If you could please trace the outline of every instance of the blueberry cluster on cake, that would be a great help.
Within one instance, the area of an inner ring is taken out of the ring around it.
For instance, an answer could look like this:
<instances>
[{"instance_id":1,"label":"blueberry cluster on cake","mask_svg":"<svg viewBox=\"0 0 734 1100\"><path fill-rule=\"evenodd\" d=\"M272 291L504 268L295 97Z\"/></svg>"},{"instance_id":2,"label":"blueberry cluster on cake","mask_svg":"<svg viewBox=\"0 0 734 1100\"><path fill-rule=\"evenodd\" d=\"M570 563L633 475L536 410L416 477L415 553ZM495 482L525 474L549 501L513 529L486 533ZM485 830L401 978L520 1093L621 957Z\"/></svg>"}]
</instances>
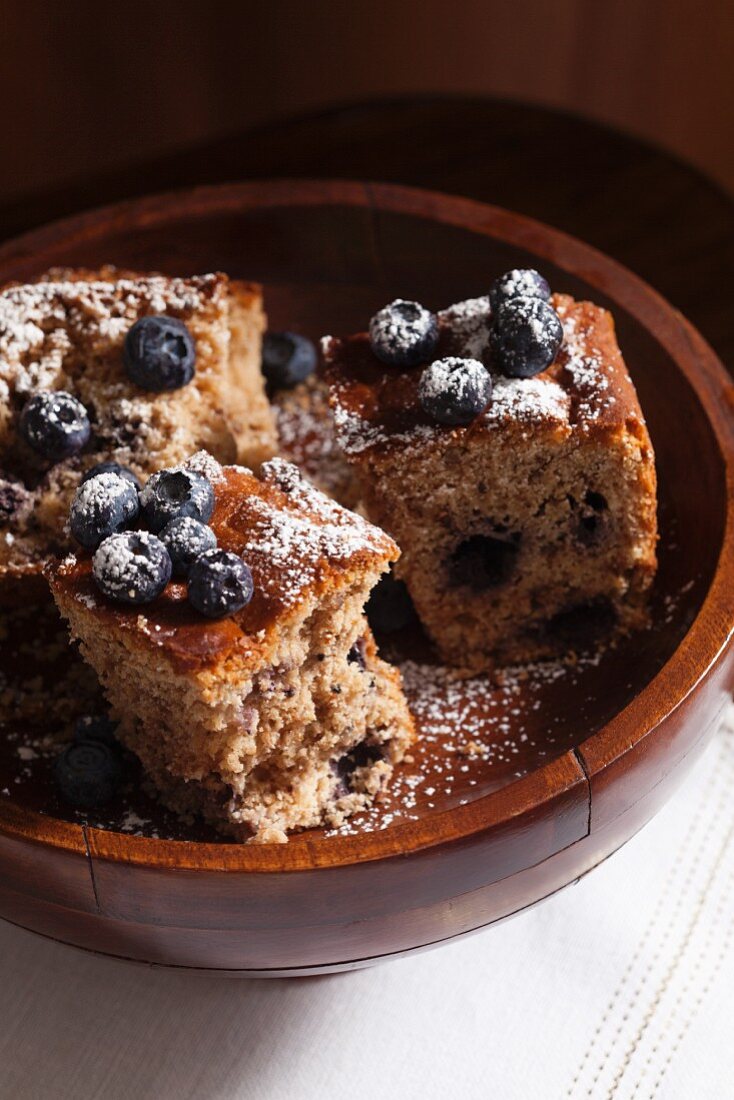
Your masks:
<instances>
[{"instance_id":1,"label":"blueberry cluster on cake","mask_svg":"<svg viewBox=\"0 0 734 1100\"><path fill-rule=\"evenodd\" d=\"M53 270L31 284L6 286L0 293L0 601L26 601L31 582L39 582L44 563L70 546L65 524L72 495L83 477L104 462L126 466L133 478L143 479L158 468L178 463L202 447L224 462L242 462L255 466L276 452L276 432L260 373L261 335L265 324L260 287L215 274L186 278L135 274L108 268L97 271Z\"/></svg>"},{"instance_id":2,"label":"blueberry cluster on cake","mask_svg":"<svg viewBox=\"0 0 734 1100\"><path fill-rule=\"evenodd\" d=\"M536 271L516 270L497 279L487 296L463 301L434 315L419 303L397 299L374 316L367 332L322 342L339 446L359 478L362 503L370 519L393 536L402 550L396 573L405 581L421 621L447 663L471 669L548 656L646 623L646 594L656 570L656 480L653 450L635 390L618 347L611 313L593 304L552 292Z\"/></svg>"},{"instance_id":3,"label":"blueberry cluster on cake","mask_svg":"<svg viewBox=\"0 0 734 1100\"><path fill-rule=\"evenodd\" d=\"M403 696L399 672L378 658L363 609L372 586L400 553L390 536L330 500L308 483L293 465L276 458L263 464L260 477L239 466L221 466L202 453L184 465L154 474L140 491L116 472L98 474L78 489L71 510L71 530L84 549L50 570L51 588L58 607L101 680L119 722L117 736L140 760L163 801L182 815L198 814L239 840L284 841L289 830L338 823L377 797L414 737L412 721Z\"/></svg>"}]
</instances>

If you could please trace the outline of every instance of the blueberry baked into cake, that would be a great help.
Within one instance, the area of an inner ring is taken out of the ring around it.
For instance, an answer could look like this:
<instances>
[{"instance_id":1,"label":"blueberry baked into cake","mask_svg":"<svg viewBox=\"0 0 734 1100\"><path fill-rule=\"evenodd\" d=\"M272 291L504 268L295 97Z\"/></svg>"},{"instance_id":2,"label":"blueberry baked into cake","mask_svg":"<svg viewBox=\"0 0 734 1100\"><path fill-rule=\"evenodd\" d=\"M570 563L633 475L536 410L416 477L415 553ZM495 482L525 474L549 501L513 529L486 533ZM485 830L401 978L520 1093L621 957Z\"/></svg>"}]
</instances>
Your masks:
<instances>
[{"instance_id":1,"label":"blueberry baked into cake","mask_svg":"<svg viewBox=\"0 0 734 1100\"><path fill-rule=\"evenodd\" d=\"M184 465L153 474L141 491L116 472L100 473L78 488L71 509L71 531L82 549L49 571L53 596L106 690L119 724L118 737L138 756L163 801L183 816L198 814L241 841L284 842L288 830L338 823L378 796L415 735L397 671L379 659L363 611L372 586L400 553L391 537L321 494L291 464L276 458L263 464L259 478L240 466L221 466L202 453Z\"/></svg>"},{"instance_id":2,"label":"blueberry baked into cake","mask_svg":"<svg viewBox=\"0 0 734 1100\"><path fill-rule=\"evenodd\" d=\"M653 450L634 387L617 345L612 315L594 304L551 292L546 281L536 271L516 270L497 278L488 296L463 301L435 315L416 302L396 300L373 317L368 332L322 342L338 443L358 476L362 503L370 519L392 535L402 550L396 573L404 580L423 624L447 663L480 671L497 662L526 661L568 650L597 636L638 628L646 622L645 598L656 569L656 479Z\"/></svg>"},{"instance_id":3,"label":"blueberry baked into cake","mask_svg":"<svg viewBox=\"0 0 734 1100\"><path fill-rule=\"evenodd\" d=\"M71 498L81 479L104 462L126 466L132 479L142 479L161 467L175 465L202 447L224 462L241 462L256 466L276 451L275 427L260 373L261 334L265 324L259 287L215 274L186 278L135 274L106 268L99 271L53 270L31 284L6 286L0 293L0 602L27 600L30 583L38 585L44 563L70 546L65 525Z\"/></svg>"}]
</instances>

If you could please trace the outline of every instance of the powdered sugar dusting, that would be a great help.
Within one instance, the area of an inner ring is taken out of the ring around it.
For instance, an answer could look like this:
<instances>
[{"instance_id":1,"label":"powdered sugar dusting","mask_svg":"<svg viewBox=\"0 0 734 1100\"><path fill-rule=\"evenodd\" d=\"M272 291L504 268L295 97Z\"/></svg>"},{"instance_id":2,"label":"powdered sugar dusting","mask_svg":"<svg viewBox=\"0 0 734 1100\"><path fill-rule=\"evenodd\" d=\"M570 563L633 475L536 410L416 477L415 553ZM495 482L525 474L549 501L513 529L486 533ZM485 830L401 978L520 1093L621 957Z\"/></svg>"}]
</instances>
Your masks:
<instances>
[{"instance_id":1,"label":"powdered sugar dusting","mask_svg":"<svg viewBox=\"0 0 734 1100\"><path fill-rule=\"evenodd\" d=\"M529 379L514 379L495 376L492 401L482 417L487 422L509 419L532 422L540 417L546 420L555 420L561 422L567 420L570 401L563 388L551 380Z\"/></svg>"},{"instance_id":2,"label":"powdered sugar dusting","mask_svg":"<svg viewBox=\"0 0 734 1100\"><path fill-rule=\"evenodd\" d=\"M161 570L161 556L166 556L158 539L145 530L112 535L104 540L95 552L93 559L93 574L96 581L102 585L105 593L126 600L132 600L142 584L149 583L153 586L159 581ZM170 562L167 570L170 577Z\"/></svg>"},{"instance_id":3,"label":"powdered sugar dusting","mask_svg":"<svg viewBox=\"0 0 734 1100\"><path fill-rule=\"evenodd\" d=\"M491 324L491 309L489 297L483 296L465 300L455 304L440 312L438 316L441 327L449 332L451 337L451 349L455 354L484 361L489 352L489 335Z\"/></svg>"},{"instance_id":4,"label":"powdered sugar dusting","mask_svg":"<svg viewBox=\"0 0 734 1100\"><path fill-rule=\"evenodd\" d=\"M281 455L294 463L324 492L346 505L353 504L356 492L351 471L338 445L333 417L328 402L328 391L323 383L313 378L294 390L280 391L275 397L273 408L276 418Z\"/></svg>"},{"instance_id":5,"label":"powdered sugar dusting","mask_svg":"<svg viewBox=\"0 0 734 1100\"><path fill-rule=\"evenodd\" d=\"M186 470L199 474L208 479L213 485L225 481L221 464L205 450L200 450L185 461L180 468Z\"/></svg>"},{"instance_id":6,"label":"powdered sugar dusting","mask_svg":"<svg viewBox=\"0 0 734 1100\"><path fill-rule=\"evenodd\" d=\"M405 690L420 738L410 757L397 773L385 801L350 819L328 835L350 835L380 831L402 820L416 820L453 797L460 806L470 800L473 788L480 788L482 793L528 774L530 760L534 767L564 750L561 731L555 732L556 711L551 719L542 713L554 684L567 680L575 684L584 673L599 667L605 651L600 649L572 659L540 662L506 668L493 677L460 678L452 668L406 660L400 663Z\"/></svg>"},{"instance_id":7,"label":"powdered sugar dusting","mask_svg":"<svg viewBox=\"0 0 734 1100\"><path fill-rule=\"evenodd\" d=\"M277 458L263 464L261 475L264 482L278 488L287 498L287 507L280 501L257 495L248 496L245 503L245 535L240 554L252 569L257 582L269 596L286 605L296 602L304 590L315 582L327 566L345 564L361 553L387 561L396 555L396 548L388 536L361 517L344 509L311 485L294 465Z\"/></svg>"},{"instance_id":8,"label":"powdered sugar dusting","mask_svg":"<svg viewBox=\"0 0 734 1100\"><path fill-rule=\"evenodd\" d=\"M420 382L420 392L424 400L438 399L450 391L455 400L460 402L482 385L487 376L486 368L477 359L467 358L448 357L436 361L424 370Z\"/></svg>"},{"instance_id":9,"label":"powdered sugar dusting","mask_svg":"<svg viewBox=\"0 0 734 1100\"><path fill-rule=\"evenodd\" d=\"M602 353L590 344L588 334L580 331L574 316L570 315L562 304L558 310L564 329L564 370L569 376L576 394L576 419L589 423L597 420L616 403L617 399L609 376L614 374L617 369L613 363L606 361L606 371L602 370Z\"/></svg>"},{"instance_id":10,"label":"powdered sugar dusting","mask_svg":"<svg viewBox=\"0 0 734 1100\"><path fill-rule=\"evenodd\" d=\"M70 334L83 332L85 344L91 350L122 341L131 324L142 313L191 312L201 309L217 283L217 275L208 275L189 280L150 275L139 279L120 278L113 281L53 281L13 286L0 293L0 359L14 366L12 385L18 394L28 394L39 389L51 388L55 378L73 344Z\"/></svg>"}]
</instances>

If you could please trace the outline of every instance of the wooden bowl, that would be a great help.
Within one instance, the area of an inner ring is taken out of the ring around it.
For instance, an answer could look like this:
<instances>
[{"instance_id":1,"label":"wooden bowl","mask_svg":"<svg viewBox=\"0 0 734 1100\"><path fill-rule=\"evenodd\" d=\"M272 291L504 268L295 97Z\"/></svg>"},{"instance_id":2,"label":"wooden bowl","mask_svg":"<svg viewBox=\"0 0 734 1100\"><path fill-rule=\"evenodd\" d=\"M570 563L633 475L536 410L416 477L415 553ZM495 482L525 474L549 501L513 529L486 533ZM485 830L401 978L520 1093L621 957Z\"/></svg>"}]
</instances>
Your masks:
<instances>
[{"instance_id":1,"label":"wooden bowl","mask_svg":"<svg viewBox=\"0 0 734 1100\"><path fill-rule=\"evenodd\" d=\"M272 327L296 327L312 336L361 328L373 310L399 294L437 307L485 291L494 275L513 266L538 266L555 288L611 307L655 444L661 489L661 567L656 584L654 627L593 662L539 687L518 682L516 696L493 701L512 734L515 711L522 710L525 737L499 739L486 760L456 767L453 779L419 794L413 813L350 835L301 834L285 846L246 847L210 840L141 838L83 821L55 806L42 782L11 783L11 752L0 760L0 851L0 916L24 927L82 948L149 963L262 975L311 974L353 968L446 941L518 912L585 874L633 835L667 799L704 746L730 696L734 672L730 639L734 617L732 542L733 393L728 376L706 343L676 311L636 277L584 244L523 217L467 200L390 186L340 182L276 182L199 189L105 208L37 231L0 248L0 279L29 279L52 265L120 266L185 273L217 269L264 282Z\"/></svg>"}]
</instances>

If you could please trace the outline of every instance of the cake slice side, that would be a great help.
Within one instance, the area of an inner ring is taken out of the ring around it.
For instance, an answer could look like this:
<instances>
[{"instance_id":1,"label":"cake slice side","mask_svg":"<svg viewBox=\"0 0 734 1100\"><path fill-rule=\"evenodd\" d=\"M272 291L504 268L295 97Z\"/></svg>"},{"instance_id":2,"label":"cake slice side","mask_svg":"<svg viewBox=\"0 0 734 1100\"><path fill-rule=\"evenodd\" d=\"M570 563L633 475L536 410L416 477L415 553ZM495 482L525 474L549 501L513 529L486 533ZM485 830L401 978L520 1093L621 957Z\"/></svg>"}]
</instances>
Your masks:
<instances>
[{"instance_id":1,"label":"cake slice side","mask_svg":"<svg viewBox=\"0 0 734 1100\"><path fill-rule=\"evenodd\" d=\"M237 442L236 462L255 469L278 452L278 445L275 419L265 392L261 368L261 353L262 337L266 327L266 316L263 309L261 288L255 284L234 280L229 283L230 381L223 391L223 417L230 423ZM202 442L201 446L219 457L214 449Z\"/></svg>"},{"instance_id":2,"label":"cake slice side","mask_svg":"<svg viewBox=\"0 0 734 1100\"><path fill-rule=\"evenodd\" d=\"M220 547L242 555L252 570L255 593L250 604L236 615L215 622L203 620L188 604L183 584L171 584L151 607L131 609L111 604L96 592L87 560L68 559L50 577L53 594L84 654L95 669L120 720L120 737L137 755L164 800L178 812L200 812L217 827L241 839L282 840L288 830L338 821L368 803L379 791L414 736L412 722L400 688L399 674L379 660L362 611L370 589L398 552L393 542L366 522L333 504L302 480L295 468L279 460L264 465L262 481L243 469L227 468L215 483L216 505L212 523Z\"/></svg>"},{"instance_id":3,"label":"cake slice side","mask_svg":"<svg viewBox=\"0 0 734 1100\"><path fill-rule=\"evenodd\" d=\"M402 548L397 573L406 581L420 618L446 662L472 669L548 656L645 624L645 595L656 570L656 483L653 451L637 397L617 345L610 313L559 294L552 299L564 327L564 344L553 366L534 378L506 378L494 373L494 392L488 408L465 428L433 423L420 407L417 392L421 369L384 368L373 355L366 335L325 342L326 371L341 446L359 475L367 515L390 532ZM436 357L449 354L477 358L492 368L489 347L491 312L488 299L474 299L439 314L440 335Z\"/></svg>"}]
</instances>

